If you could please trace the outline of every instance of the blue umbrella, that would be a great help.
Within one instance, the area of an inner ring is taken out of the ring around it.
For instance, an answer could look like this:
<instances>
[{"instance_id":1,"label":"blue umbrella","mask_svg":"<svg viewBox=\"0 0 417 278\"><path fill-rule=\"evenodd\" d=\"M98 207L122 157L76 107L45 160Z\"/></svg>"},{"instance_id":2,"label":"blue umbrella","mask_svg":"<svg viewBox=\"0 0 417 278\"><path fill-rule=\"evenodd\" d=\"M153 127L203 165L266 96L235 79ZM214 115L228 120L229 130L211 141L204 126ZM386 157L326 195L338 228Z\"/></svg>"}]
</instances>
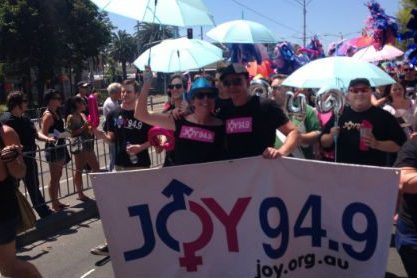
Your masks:
<instances>
[{"instance_id":1,"label":"blue umbrella","mask_svg":"<svg viewBox=\"0 0 417 278\"><path fill-rule=\"evenodd\" d=\"M218 61L223 60L221 49L207 42L196 39L178 38L180 39L168 39L163 41L157 45L147 50L143 53L134 61L134 65L140 69L143 70L146 65L150 62L150 66L154 72L165 72L167 73L181 71L185 71L193 69L198 69Z\"/></svg>"},{"instance_id":2,"label":"blue umbrella","mask_svg":"<svg viewBox=\"0 0 417 278\"><path fill-rule=\"evenodd\" d=\"M207 32L206 35L211 38L219 42L224 43L251 43L249 44L258 43L271 43L278 42L271 30L263 25L256 22L245 20L236 20L223 23Z\"/></svg>"},{"instance_id":3,"label":"blue umbrella","mask_svg":"<svg viewBox=\"0 0 417 278\"><path fill-rule=\"evenodd\" d=\"M346 89L352 79L361 78L367 78L373 87L381 86L395 83L395 80L380 68L368 62L363 61L350 57L329 57L315 60L303 66L295 71L284 80L283 85L300 88L320 88L324 86L330 86L334 88Z\"/></svg>"},{"instance_id":4,"label":"blue umbrella","mask_svg":"<svg viewBox=\"0 0 417 278\"><path fill-rule=\"evenodd\" d=\"M110 12L125 16L140 21L165 25L184 26L189 26L214 25L212 17L202 0L90 0L101 9Z\"/></svg>"}]
</instances>

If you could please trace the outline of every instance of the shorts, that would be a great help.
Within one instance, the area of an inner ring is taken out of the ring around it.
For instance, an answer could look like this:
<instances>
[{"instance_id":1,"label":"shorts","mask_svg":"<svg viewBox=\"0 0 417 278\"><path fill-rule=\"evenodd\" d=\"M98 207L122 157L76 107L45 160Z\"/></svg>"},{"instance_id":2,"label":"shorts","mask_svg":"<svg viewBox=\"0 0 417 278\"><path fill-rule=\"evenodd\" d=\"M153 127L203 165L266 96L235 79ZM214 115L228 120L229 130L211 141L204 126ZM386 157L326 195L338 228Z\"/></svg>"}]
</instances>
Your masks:
<instances>
[{"instance_id":1,"label":"shorts","mask_svg":"<svg viewBox=\"0 0 417 278\"><path fill-rule=\"evenodd\" d=\"M45 144L45 157L46 161L50 163L59 161L64 160L67 164L70 160L70 156L67 149L65 145L57 145L57 146L49 144Z\"/></svg>"},{"instance_id":2,"label":"shorts","mask_svg":"<svg viewBox=\"0 0 417 278\"><path fill-rule=\"evenodd\" d=\"M9 243L15 240L16 238L18 219L19 218L12 218L14 219L7 220L0 222L0 245Z\"/></svg>"}]
</instances>

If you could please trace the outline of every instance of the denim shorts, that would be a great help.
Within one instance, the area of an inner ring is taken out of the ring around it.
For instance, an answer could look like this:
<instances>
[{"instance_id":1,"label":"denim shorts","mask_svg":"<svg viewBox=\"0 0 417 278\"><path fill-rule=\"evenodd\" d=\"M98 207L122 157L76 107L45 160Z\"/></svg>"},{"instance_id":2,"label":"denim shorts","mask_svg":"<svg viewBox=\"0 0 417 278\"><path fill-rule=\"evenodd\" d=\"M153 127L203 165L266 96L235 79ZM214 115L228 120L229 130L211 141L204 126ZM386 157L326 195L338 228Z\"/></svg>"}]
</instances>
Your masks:
<instances>
[{"instance_id":1,"label":"denim shorts","mask_svg":"<svg viewBox=\"0 0 417 278\"><path fill-rule=\"evenodd\" d=\"M9 220L3 221L0 224L0 244L6 244L11 242L15 240L16 238L16 232L18 220L18 218L14 218Z\"/></svg>"}]
</instances>

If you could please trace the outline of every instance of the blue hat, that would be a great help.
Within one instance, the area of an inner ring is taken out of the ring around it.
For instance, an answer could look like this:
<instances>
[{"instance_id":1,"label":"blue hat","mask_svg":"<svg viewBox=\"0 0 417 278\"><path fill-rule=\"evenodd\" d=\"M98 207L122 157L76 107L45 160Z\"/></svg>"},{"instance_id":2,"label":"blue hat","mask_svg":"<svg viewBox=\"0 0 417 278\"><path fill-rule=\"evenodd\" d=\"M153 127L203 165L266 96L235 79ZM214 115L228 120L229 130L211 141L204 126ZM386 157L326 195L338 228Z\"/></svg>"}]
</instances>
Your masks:
<instances>
[{"instance_id":1,"label":"blue hat","mask_svg":"<svg viewBox=\"0 0 417 278\"><path fill-rule=\"evenodd\" d=\"M202 90L210 91L211 92L218 93L218 90L210 81L203 77L199 77L193 82L190 90L186 95L187 100L190 101L191 101L195 92Z\"/></svg>"}]
</instances>

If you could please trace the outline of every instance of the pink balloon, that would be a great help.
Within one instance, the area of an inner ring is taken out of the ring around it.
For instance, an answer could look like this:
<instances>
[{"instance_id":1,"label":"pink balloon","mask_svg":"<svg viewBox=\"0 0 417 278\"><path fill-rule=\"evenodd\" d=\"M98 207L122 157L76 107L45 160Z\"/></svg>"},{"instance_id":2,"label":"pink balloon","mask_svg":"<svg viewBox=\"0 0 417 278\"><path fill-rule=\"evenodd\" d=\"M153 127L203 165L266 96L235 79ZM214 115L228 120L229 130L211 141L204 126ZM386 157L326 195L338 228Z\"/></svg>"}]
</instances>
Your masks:
<instances>
[{"instance_id":1,"label":"pink balloon","mask_svg":"<svg viewBox=\"0 0 417 278\"><path fill-rule=\"evenodd\" d=\"M148 132L148 142L149 142L151 146L160 147L161 147L167 151L170 151L174 149L175 145L175 138L173 132L169 130L163 128L157 127L152 127ZM158 137L158 136L162 135L166 137L168 141L161 145L160 141Z\"/></svg>"},{"instance_id":2,"label":"pink balloon","mask_svg":"<svg viewBox=\"0 0 417 278\"><path fill-rule=\"evenodd\" d=\"M88 120L89 124L94 128L97 128L99 124L100 120L99 119L99 114L97 100L96 96L94 94L90 94L90 95L88 98L88 112L89 110Z\"/></svg>"}]
</instances>

